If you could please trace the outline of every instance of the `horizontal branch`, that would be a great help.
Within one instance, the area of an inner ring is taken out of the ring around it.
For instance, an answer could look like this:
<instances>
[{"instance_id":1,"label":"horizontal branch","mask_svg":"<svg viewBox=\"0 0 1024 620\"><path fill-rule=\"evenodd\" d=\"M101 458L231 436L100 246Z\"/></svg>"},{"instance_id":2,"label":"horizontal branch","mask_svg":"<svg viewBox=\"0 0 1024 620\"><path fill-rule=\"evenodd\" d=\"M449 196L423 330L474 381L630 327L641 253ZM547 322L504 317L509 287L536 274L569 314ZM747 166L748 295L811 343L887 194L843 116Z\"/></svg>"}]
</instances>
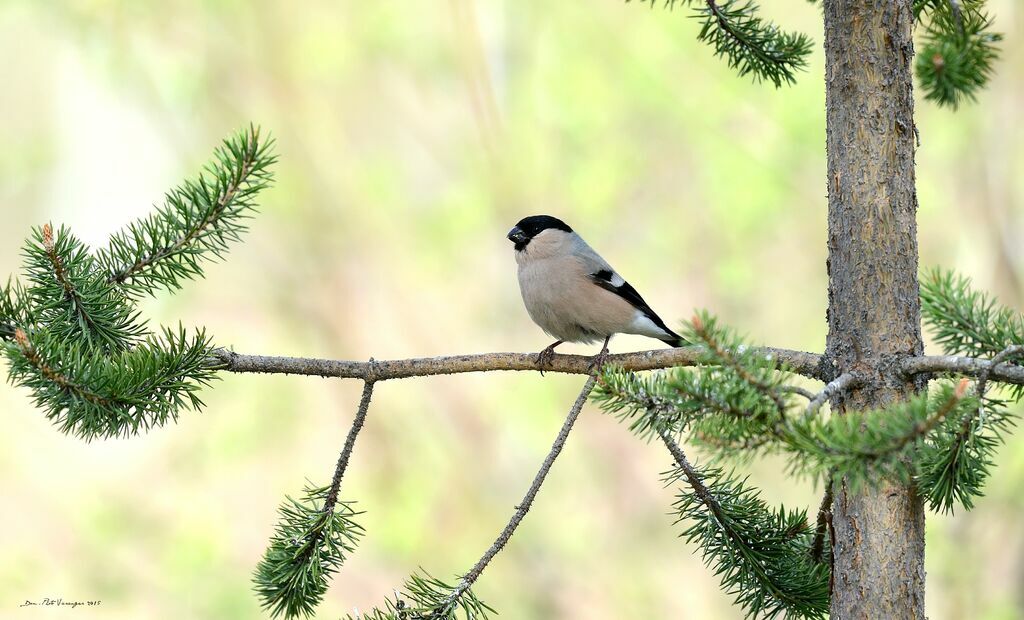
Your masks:
<instances>
[{"instance_id":1,"label":"horizontal branch","mask_svg":"<svg viewBox=\"0 0 1024 620\"><path fill-rule=\"evenodd\" d=\"M959 356L922 356L906 358L901 362L901 371L908 376L926 373L941 373L945 372L971 376L980 376L983 372L988 371L988 379L1013 384L1024 385L1024 366L1007 363L998 363L994 365L988 360Z\"/></svg>"},{"instance_id":2,"label":"horizontal branch","mask_svg":"<svg viewBox=\"0 0 1024 620\"><path fill-rule=\"evenodd\" d=\"M488 371L539 371L536 353L487 353L365 362L316 358L250 355L216 348L213 352L218 369L237 373L261 373L318 376L322 377L382 380ZM946 372L975 377L990 368L989 380L1024 385L1024 366L1007 363L992 364L989 360L958 356L921 356L904 358L899 366L904 375ZM620 367L627 371L640 371L697 365L706 351L702 346L685 347L608 355L605 364ZM826 376L820 368L821 355L815 353L759 346L753 350L778 360L794 373L825 382ZM549 372L586 375L591 371L593 356L556 354L542 370Z\"/></svg>"},{"instance_id":3,"label":"horizontal branch","mask_svg":"<svg viewBox=\"0 0 1024 620\"><path fill-rule=\"evenodd\" d=\"M539 371L536 353L492 353L459 355L439 357L365 362L309 358L248 355L217 349L214 354L220 364L219 369L231 372L308 375L325 377L382 380L412 377L504 370L525 371ZM693 346L613 355L608 355L604 364L618 366L628 371L637 371L696 365L706 353L703 347ZM776 359L793 372L814 379L823 379L819 370L820 355L806 352L764 347L752 349ZM555 372L573 374L589 374L592 370L593 356L556 354L542 369L546 372Z\"/></svg>"}]
</instances>

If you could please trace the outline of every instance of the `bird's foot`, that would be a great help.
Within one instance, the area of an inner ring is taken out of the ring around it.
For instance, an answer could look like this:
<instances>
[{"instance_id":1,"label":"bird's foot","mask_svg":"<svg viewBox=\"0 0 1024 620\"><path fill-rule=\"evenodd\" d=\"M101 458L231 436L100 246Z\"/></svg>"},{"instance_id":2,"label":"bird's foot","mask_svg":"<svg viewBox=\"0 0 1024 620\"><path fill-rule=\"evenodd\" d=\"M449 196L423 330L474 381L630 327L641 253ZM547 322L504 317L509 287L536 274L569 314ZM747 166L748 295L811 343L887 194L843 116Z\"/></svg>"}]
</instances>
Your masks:
<instances>
[{"instance_id":1,"label":"bird's foot","mask_svg":"<svg viewBox=\"0 0 1024 620\"><path fill-rule=\"evenodd\" d=\"M536 363L540 370L542 377L544 373L544 368L550 366L553 360L555 353L554 349L564 341L559 340L553 343L537 354L537 358Z\"/></svg>"},{"instance_id":2,"label":"bird's foot","mask_svg":"<svg viewBox=\"0 0 1024 620\"><path fill-rule=\"evenodd\" d=\"M588 368L590 374L597 374L601 371L609 356L608 343L610 339L610 335L605 341L601 350L592 360Z\"/></svg>"}]
</instances>

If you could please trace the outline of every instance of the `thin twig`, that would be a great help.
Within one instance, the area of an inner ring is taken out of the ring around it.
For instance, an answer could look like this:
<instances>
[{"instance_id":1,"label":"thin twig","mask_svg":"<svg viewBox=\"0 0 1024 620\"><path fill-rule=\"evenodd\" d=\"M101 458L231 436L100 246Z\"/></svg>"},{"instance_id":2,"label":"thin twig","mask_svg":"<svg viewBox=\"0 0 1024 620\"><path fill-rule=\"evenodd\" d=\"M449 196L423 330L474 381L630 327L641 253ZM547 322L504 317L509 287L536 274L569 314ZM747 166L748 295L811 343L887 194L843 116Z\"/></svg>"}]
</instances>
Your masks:
<instances>
[{"instance_id":1,"label":"thin twig","mask_svg":"<svg viewBox=\"0 0 1024 620\"><path fill-rule=\"evenodd\" d=\"M846 391L859 384L862 380L860 376L852 372L847 372L842 374L837 378L829 383L815 396L811 400L808 404L804 415L809 418L813 416L827 400Z\"/></svg>"},{"instance_id":2,"label":"thin twig","mask_svg":"<svg viewBox=\"0 0 1024 620\"><path fill-rule=\"evenodd\" d=\"M978 376L977 389L977 395L979 400L983 401L989 379L994 369L1009 358L1024 355L1024 345L1010 345L991 359L989 365L980 372ZM984 406L982 401L978 407Z\"/></svg>"},{"instance_id":3,"label":"thin twig","mask_svg":"<svg viewBox=\"0 0 1024 620\"><path fill-rule=\"evenodd\" d=\"M825 477L826 483L826 489L819 508L817 519L816 530L811 549L811 556L813 561L817 563L822 561L823 557L825 536L830 529L832 516L831 507L833 500L833 481L834 471Z\"/></svg>"},{"instance_id":4,"label":"thin twig","mask_svg":"<svg viewBox=\"0 0 1024 620\"><path fill-rule=\"evenodd\" d=\"M778 387L780 391L786 393L793 393L803 397L809 401L815 397L815 394L804 388L799 386L789 385L782 385Z\"/></svg>"},{"instance_id":5,"label":"thin twig","mask_svg":"<svg viewBox=\"0 0 1024 620\"><path fill-rule=\"evenodd\" d=\"M592 374L588 379L568 414L547 456L544 460L522 502L517 506L511 519L491 546L466 575L464 575L459 584L448 597L441 609L447 609L465 593L479 577L488 564L506 544L529 510L551 467L561 451L572 428L580 412L596 382L596 374Z\"/></svg>"},{"instance_id":6,"label":"thin twig","mask_svg":"<svg viewBox=\"0 0 1024 620\"><path fill-rule=\"evenodd\" d=\"M377 380L500 370L539 371L535 353L485 353L426 358L376 361L373 371ZM229 372L287 374L342 378L366 379L371 370L370 363L353 361L294 357L282 357L240 354L223 349L213 351L218 368ZM706 354L704 347L693 346L631 353L608 355L604 364L630 371L648 370L684 366L693 366L705 360ZM813 353L765 347L751 349L760 355L776 359L790 371L811 378L822 380L818 367L821 356ZM556 354L542 369L546 372L577 374L591 374L594 356Z\"/></svg>"},{"instance_id":7,"label":"thin twig","mask_svg":"<svg viewBox=\"0 0 1024 620\"><path fill-rule=\"evenodd\" d=\"M719 512L720 507L709 489L703 483L699 474L690 463L679 445L666 429L659 429L658 432L660 437L676 463L683 473L694 492L698 497L715 515L721 521Z\"/></svg>"},{"instance_id":8,"label":"thin twig","mask_svg":"<svg viewBox=\"0 0 1024 620\"><path fill-rule=\"evenodd\" d=\"M347 468L349 460L354 448L355 441L364 424L372 396L374 385L374 379L369 379L365 381L358 409L346 439L344 447L337 462L331 485L323 511L328 514L332 512L338 497L342 478Z\"/></svg>"},{"instance_id":9,"label":"thin twig","mask_svg":"<svg viewBox=\"0 0 1024 620\"><path fill-rule=\"evenodd\" d=\"M374 380L371 376L365 381L357 412L336 465L331 484L316 524L311 530L302 552L300 562L304 561L306 557L316 549L324 533L326 523L332 518L339 495L341 482L353 450L356 439L364 424L373 393ZM374 362L371 357L370 363Z\"/></svg>"},{"instance_id":10,"label":"thin twig","mask_svg":"<svg viewBox=\"0 0 1024 620\"><path fill-rule=\"evenodd\" d=\"M901 369L904 375L909 376L928 373L953 373L968 376L979 376L988 369L989 378L997 381L1015 384L1024 384L1024 366L1006 363L994 364L989 360L967 357L951 356L923 356L906 358L901 363Z\"/></svg>"}]
</instances>

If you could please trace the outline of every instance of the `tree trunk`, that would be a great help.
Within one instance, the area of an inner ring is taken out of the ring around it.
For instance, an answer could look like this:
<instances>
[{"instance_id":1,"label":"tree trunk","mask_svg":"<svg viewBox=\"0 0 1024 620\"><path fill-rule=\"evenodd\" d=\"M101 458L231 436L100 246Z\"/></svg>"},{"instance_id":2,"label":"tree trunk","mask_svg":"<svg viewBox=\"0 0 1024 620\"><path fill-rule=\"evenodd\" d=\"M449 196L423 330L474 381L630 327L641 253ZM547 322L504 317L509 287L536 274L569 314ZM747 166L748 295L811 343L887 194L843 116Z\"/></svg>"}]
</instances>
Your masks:
<instances>
[{"instance_id":1,"label":"tree trunk","mask_svg":"<svg viewBox=\"0 0 1024 620\"><path fill-rule=\"evenodd\" d=\"M895 364L900 356L922 354L917 272L918 266L914 157L915 141L911 64L913 53L911 0L824 0L825 29L829 223L828 249L829 299L826 362L836 374L854 370L869 378L865 385L848 396L839 409L869 409L908 397L918 387L900 377ZM832 618L924 618L924 515L922 502L912 488L888 485L874 490L849 491L844 485L836 491L833 507L834 547Z\"/></svg>"}]
</instances>

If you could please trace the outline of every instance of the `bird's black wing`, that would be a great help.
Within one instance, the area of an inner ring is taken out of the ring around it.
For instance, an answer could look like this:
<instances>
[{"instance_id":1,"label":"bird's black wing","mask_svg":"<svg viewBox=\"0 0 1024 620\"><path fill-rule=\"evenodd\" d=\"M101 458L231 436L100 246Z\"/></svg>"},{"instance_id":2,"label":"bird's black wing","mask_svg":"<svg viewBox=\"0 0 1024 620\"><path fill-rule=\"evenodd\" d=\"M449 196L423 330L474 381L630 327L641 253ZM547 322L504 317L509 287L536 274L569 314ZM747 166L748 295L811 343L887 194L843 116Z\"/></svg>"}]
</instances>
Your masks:
<instances>
[{"instance_id":1,"label":"bird's black wing","mask_svg":"<svg viewBox=\"0 0 1024 620\"><path fill-rule=\"evenodd\" d=\"M663 321L653 310L636 290L636 289L623 279L621 284L616 285L612 282L616 274L609 270L603 269L591 274L592 281L599 286L619 296L639 310L659 328L682 344L683 339L677 334L667 327ZM670 339L664 340L671 344Z\"/></svg>"}]
</instances>

